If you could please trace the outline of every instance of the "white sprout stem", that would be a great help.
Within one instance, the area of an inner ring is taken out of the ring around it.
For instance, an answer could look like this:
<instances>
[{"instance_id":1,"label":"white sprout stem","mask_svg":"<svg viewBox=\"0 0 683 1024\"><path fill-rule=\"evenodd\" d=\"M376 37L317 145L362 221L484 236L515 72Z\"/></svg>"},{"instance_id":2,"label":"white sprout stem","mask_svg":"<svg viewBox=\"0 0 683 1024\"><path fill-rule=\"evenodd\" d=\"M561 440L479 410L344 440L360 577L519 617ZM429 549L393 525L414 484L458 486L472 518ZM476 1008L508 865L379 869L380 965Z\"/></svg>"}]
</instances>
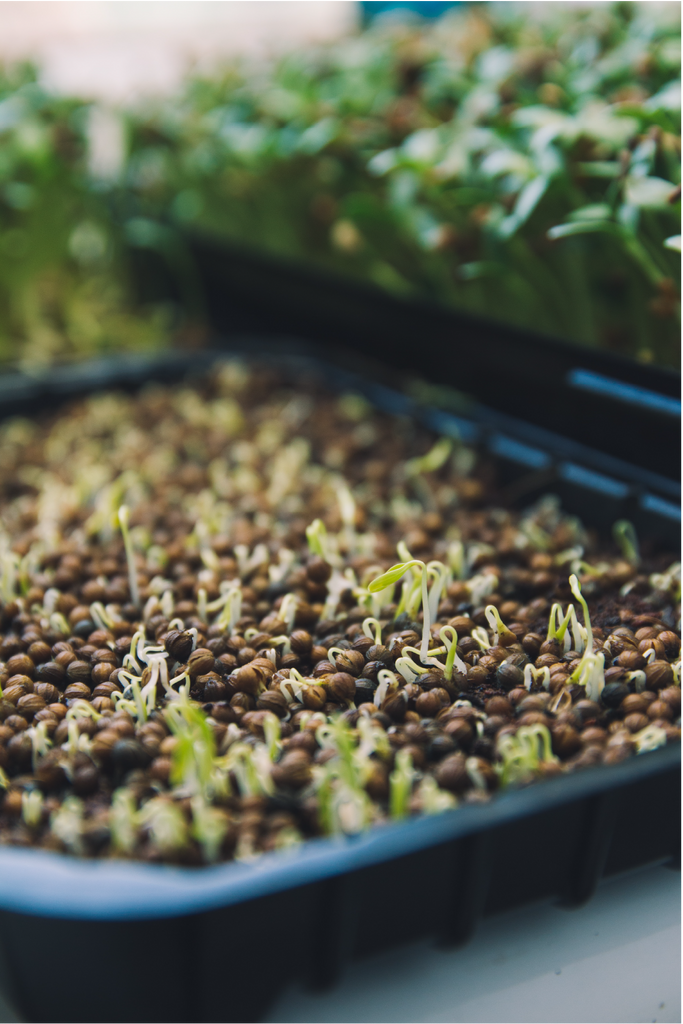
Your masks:
<instances>
[{"instance_id":1,"label":"white sprout stem","mask_svg":"<svg viewBox=\"0 0 683 1024\"><path fill-rule=\"evenodd\" d=\"M421 660L424 662L428 655L429 643L431 635L431 620L428 591L427 586L427 567L423 564L421 570L421 590L423 613L423 626L420 653Z\"/></svg>"},{"instance_id":2,"label":"white sprout stem","mask_svg":"<svg viewBox=\"0 0 683 1024\"><path fill-rule=\"evenodd\" d=\"M363 634L377 645L381 644L381 636L382 628L380 623L377 618L369 617L364 619L362 625ZM379 593L385 593L383 591Z\"/></svg>"},{"instance_id":3,"label":"white sprout stem","mask_svg":"<svg viewBox=\"0 0 683 1024\"><path fill-rule=\"evenodd\" d=\"M584 615L584 627L586 631L586 649L588 653L592 653L593 649L593 635L587 603L582 595L580 586L576 576L572 575L569 579L570 587L572 592L581 605Z\"/></svg>"},{"instance_id":4,"label":"white sprout stem","mask_svg":"<svg viewBox=\"0 0 683 1024\"><path fill-rule=\"evenodd\" d=\"M140 598L136 567L135 566L135 558L133 546L128 525L129 519L129 510L126 505L122 505L119 509L118 514L119 522L123 539L128 569L129 585L130 590L131 602L136 608L140 606Z\"/></svg>"}]
</instances>

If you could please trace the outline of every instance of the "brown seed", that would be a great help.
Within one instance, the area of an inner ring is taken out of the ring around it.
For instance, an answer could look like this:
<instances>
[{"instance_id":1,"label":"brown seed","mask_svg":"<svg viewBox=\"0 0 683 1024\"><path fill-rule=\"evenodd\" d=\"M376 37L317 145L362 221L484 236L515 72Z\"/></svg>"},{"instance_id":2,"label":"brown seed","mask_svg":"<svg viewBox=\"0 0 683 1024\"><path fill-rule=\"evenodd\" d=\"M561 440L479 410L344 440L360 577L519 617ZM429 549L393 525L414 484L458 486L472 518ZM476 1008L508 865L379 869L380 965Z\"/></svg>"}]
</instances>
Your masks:
<instances>
[{"instance_id":1,"label":"brown seed","mask_svg":"<svg viewBox=\"0 0 683 1024\"><path fill-rule=\"evenodd\" d=\"M365 783L365 789L369 796L374 800L381 803L387 800L389 796L389 775L385 766L376 762L370 769L370 774Z\"/></svg>"},{"instance_id":2,"label":"brown seed","mask_svg":"<svg viewBox=\"0 0 683 1024\"><path fill-rule=\"evenodd\" d=\"M199 676L195 681L195 686L202 691L202 700L207 703L220 702L225 700L228 695L226 685L217 674L212 673Z\"/></svg>"},{"instance_id":3,"label":"brown seed","mask_svg":"<svg viewBox=\"0 0 683 1024\"><path fill-rule=\"evenodd\" d=\"M67 700L79 698L82 699L89 700L91 695L91 688L84 683L80 682L73 682L67 686L64 692L64 696Z\"/></svg>"},{"instance_id":4,"label":"brown seed","mask_svg":"<svg viewBox=\"0 0 683 1024\"><path fill-rule=\"evenodd\" d=\"M28 720L32 720L35 714L45 708L46 704L45 700L40 695L33 693L22 696L17 702L17 711Z\"/></svg>"},{"instance_id":5,"label":"brown seed","mask_svg":"<svg viewBox=\"0 0 683 1024\"><path fill-rule=\"evenodd\" d=\"M312 646L312 639L309 633L305 630L299 629L295 629L290 635L290 643L292 651L301 657L307 657L311 654Z\"/></svg>"},{"instance_id":6,"label":"brown seed","mask_svg":"<svg viewBox=\"0 0 683 1024\"><path fill-rule=\"evenodd\" d=\"M681 639L674 631L666 630L659 633L658 640L664 644L666 650L669 656L675 656L681 648Z\"/></svg>"},{"instance_id":7,"label":"brown seed","mask_svg":"<svg viewBox=\"0 0 683 1024\"><path fill-rule=\"evenodd\" d=\"M407 710L407 700L405 699L404 692L400 690L384 700L381 706L381 711L389 717L394 722L402 722L405 718Z\"/></svg>"},{"instance_id":8,"label":"brown seed","mask_svg":"<svg viewBox=\"0 0 683 1024\"><path fill-rule=\"evenodd\" d=\"M44 700L46 704L50 704L58 702L60 698L60 694L58 689L50 683L42 682L36 682L34 685L33 692Z\"/></svg>"},{"instance_id":9,"label":"brown seed","mask_svg":"<svg viewBox=\"0 0 683 1024\"><path fill-rule=\"evenodd\" d=\"M215 659L212 653L208 649L202 648L197 648L190 656L187 663L190 677L193 680L202 675L205 675L214 670Z\"/></svg>"},{"instance_id":10,"label":"brown seed","mask_svg":"<svg viewBox=\"0 0 683 1024\"><path fill-rule=\"evenodd\" d=\"M523 713L519 718L517 723L521 726L525 726L537 724L543 725L547 727L551 724L551 721L546 714L540 711L530 711Z\"/></svg>"},{"instance_id":11,"label":"brown seed","mask_svg":"<svg viewBox=\"0 0 683 1024\"><path fill-rule=\"evenodd\" d=\"M642 670L646 664L644 657L638 651L626 649L618 656L618 663L628 671Z\"/></svg>"},{"instance_id":12,"label":"brown seed","mask_svg":"<svg viewBox=\"0 0 683 1024\"><path fill-rule=\"evenodd\" d=\"M3 689L3 698L5 702L16 705L17 701L28 692L26 687L21 684L14 684Z\"/></svg>"},{"instance_id":13,"label":"brown seed","mask_svg":"<svg viewBox=\"0 0 683 1024\"><path fill-rule=\"evenodd\" d=\"M461 753L456 753L445 758L438 766L435 772L436 781L440 787L456 794L461 794L471 787L471 783L465 767L465 756Z\"/></svg>"},{"instance_id":14,"label":"brown seed","mask_svg":"<svg viewBox=\"0 0 683 1024\"><path fill-rule=\"evenodd\" d=\"M648 726L650 722L649 718L645 714L639 713L630 713L624 719L624 725L632 734L640 731Z\"/></svg>"},{"instance_id":15,"label":"brown seed","mask_svg":"<svg viewBox=\"0 0 683 1024\"><path fill-rule=\"evenodd\" d=\"M26 653L27 653L35 665L47 662L53 657L49 645L42 641L34 641L29 647Z\"/></svg>"},{"instance_id":16,"label":"brown seed","mask_svg":"<svg viewBox=\"0 0 683 1024\"><path fill-rule=\"evenodd\" d=\"M597 744L598 745L606 742L608 738L608 734L605 730L595 726L589 726L581 732L581 742L584 746Z\"/></svg>"},{"instance_id":17,"label":"brown seed","mask_svg":"<svg viewBox=\"0 0 683 1024\"><path fill-rule=\"evenodd\" d=\"M186 663L192 654L193 638L191 633L185 631L171 630L164 637L164 646L171 658L181 663Z\"/></svg>"},{"instance_id":18,"label":"brown seed","mask_svg":"<svg viewBox=\"0 0 683 1024\"><path fill-rule=\"evenodd\" d=\"M279 788L299 790L307 784L312 776L310 765L310 756L306 750L300 748L287 751L276 765L271 769L271 775L275 784Z\"/></svg>"},{"instance_id":19,"label":"brown seed","mask_svg":"<svg viewBox=\"0 0 683 1024\"><path fill-rule=\"evenodd\" d=\"M267 690L259 695L257 702L257 708L261 710L271 711L280 718L286 717L288 710L287 700L281 692L277 690Z\"/></svg>"},{"instance_id":20,"label":"brown seed","mask_svg":"<svg viewBox=\"0 0 683 1024\"><path fill-rule=\"evenodd\" d=\"M309 684L303 688L302 695L302 700L306 709L313 711L321 711L327 702L327 692L323 686L315 684Z\"/></svg>"},{"instance_id":21,"label":"brown seed","mask_svg":"<svg viewBox=\"0 0 683 1024\"><path fill-rule=\"evenodd\" d=\"M17 675L23 675L32 678L35 671L35 665L31 658L25 653L19 653L9 658L6 664L6 670L10 676Z\"/></svg>"},{"instance_id":22,"label":"brown seed","mask_svg":"<svg viewBox=\"0 0 683 1024\"><path fill-rule=\"evenodd\" d=\"M5 728L11 729L14 733L26 730L28 726L26 718L18 714L12 714L5 719Z\"/></svg>"},{"instance_id":23,"label":"brown seed","mask_svg":"<svg viewBox=\"0 0 683 1024\"><path fill-rule=\"evenodd\" d=\"M553 751L560 757L564 759L573 755L581 746L581 742L579 734L575 728L568 724L564 723L556 723L551 729L552 745Z\"/></svg>"},{"instance_id":24,"label":"brown seed","mask_svg":"<svg viewBox=\"0 0 683 1024\"><path fill-rule=\"evenodd\" d=\"M149 775L153 778L168 785L172 766L172 761L170 757L161 755L155 758L149 768Z\"/></svg>"},{"instance_id":25,"label":"brown seed","mask_svg":"<svg viewBox=\"0 0 683 1024\"><path fill-rule=\"evenodd\" d=\"M58 665L65 671L69 664L76 660L78 660L76 655L73 650L70 648L65 650L61 650L55 654L54 663ZM54 652L58 645L54 645L53 652Z\"/></svg>"},{"instance_id":26,"label":"brown seed","mask_svg":"<svg viewBox=\"0 0 683 1024\"><path fill-rule=\"evenodd\" d=\"M601 707L595 702L585 699L579 699L574 706L574 709L581 719L585 726L591 721L598 719L602 713Z\"/></svg>"},{"instance_id":27,"label":"brown seed","mask_svg":"<svg viewBox=\"0 0 683 1024\"><path fill-rule=\"evenodd\" d=\"M335 672L329 676L327 683L328 692L337 700L341 702L345 702L353 699L355 695L355 678L347 672Z\"/></svg>"},{"instance_id":28,"label":"brown seed","mask_svg":"<svg viewBox=\"0 0 683 1024\"><path fill-rule=\"evenodd\" d=\"M3 812L11 817L18 817L21 815L23 803L22 798L22 792L17 789L9 789L6 794L2 806Z\"/></svg>"},{"instance_id":29,"label":"brown seed","mask_svg":"<svg viewBox=\"0 0 683 1024\"><path fill-rule=\"evenodd\" d=\"M620 708L624 715L631 713L644 713L647 711L648 703L642 696L641 694L630 694L625 697L621 703Z\"/></svg>"},{"instance_id":30,"label":"brown seed","mask_svg":"<svg viewBox=\"0 0 683 1024\"><path fill-rule=\"evenodd\" d=\"M663 644L657 639L646 639L639 642L638 650L640 654L644 656L649 650L653 650L655 653L655 658L661 660L665 660L666 656L666 650Z\"/></svg>"},{"instance_id":31,"label":"brown seed","mask_svg":"<svg viewBox=\"0 0 683 1024\"><path fill-rule=\"evenodd\" d=\"M89 662L78 660L70 663L67 669L67 674L68 678L71 683L89 683L91 678L91 666Z\"/></svg>"},{"instance_id":32,"label":"brown seed","mask_svg":"<svg viewBox=\"0 0 683 1024\"><path fill-rule=\"evenodd\" d=\"M512 705L516 707L520 703L529 696L528 691L524 687L512 689L508 694L508 698Z\"/></svg>"},{"instance_id":33,"label":"brown seed","mask_svg":"<svg viewBox=\"0 0 683 1024\"><path fill-rule=\"evenodd\" d=\"M91 679L92 683L95 687L101 683L108 681L112 670L112 665L108 662L101 662L94 665L91 672Z\"/></svg>"},{"instance_id":34,"label":"brown seed","mask_svg":"<svg viewBox=\"0 0 683 1024\"><path fill-rule=\"evenodd\" d=\"M78 767L74 772L72 784L75 793L81 796L85 796L95 792L99 784L99 773L97 767L92 763Z\"/></svg>"},{"instance_id":35,"label":"brown seed","mask_svg":"<svg viewBox=\"0 0 683 1024\"><path fill-rule=\"evenodd\" d=\"M489 699L485 705L485 711L488 716L501 716L505 718L510 718L513 714L513 710L512 705L507 698L497 696Z\"/></svg>"},{"instance_id":36,"label":"brown seed","mask_svg":"<svg viewBox=\"0 0 683 1024\"><path fill-rule=\"evenodd\" d=\"M467 751L470 749L474 736L474 731L472 725L466 720L462 718L455 718L448 721L444 727L444 733L449 736L458 747Z\"/></svg>"},{"instance_id":37,"label":"brown seed","mask_svg":"<svg viewBox=\"0 0 683 1024\"><path fill-rule=\"evenodd\" d=\"M435 690L430 690L420 694L415 701L415 709L421 717L432 718L436 716L442 709L443 705Z\"/></svg>"},{"instance_id":38,"label":"brown seed","mask_svg":"<svg viewBox=\"0 0 683 1024\"><path fill-rule=\"evenodd\" d=\"M531 694L527 696L517 704L517 710L518 714L537 711L543 711L547 708L549 701L549 694L543 693Z\"/></svg>"},{"instance_id":39,"label":"brown seed","mask_svg":"<svg viewBox=\"0 0 683 1024\"><path fill-rule=\"evenodd\" d=\"M119 684L110 680L99 684L93 691L93 698L102 696L111 697L111 694L115 692L122 692Z\"/></svg>"},{"instance_id":40,"label":"brown seed","mask_svg":"<svg viewBox=\"0 0 683 1024\"><path fill-rule=\"evenodd\" d=\"M674 716L673 710L667 702L660 699L652 702L647 709L647 714L650 719L653 720L661 718L671 721Z\"/></svg>"},{"instance_id":41,"label":"brown seed","mask_svg":"<svg viewBox=\"0 0 683 1024\"><path fill-rule=\"evenodd\" d=\"M668 662L661 660L653 660L645 669L645 673L648 689L654 691L658 691L671 686L674 681L674 677L672 667Z\"/></svg>"},{"instance_id":42,"label":"brown seed","mask_svg":"<svg viewBox=\"0 0 683 1024\"><path fill-rule=\"evenodd\" d=\"M306 567L306 575L311 581L317 584L324 584L330 579L332 572L332 568L328 563L318 556L316 556L311 559Z\"/></svg>"},{"instance_id":43,"label":"brown seed","mask_svg":"<svg viewBox=\"0 0 683 1024\"><path fill-rule=\"evenodd\" d=\"M681 706L681 687L673 686L664 689L660 691L659 696L660 700L666 701L673 710L676 715L680 714Z\"/></svg>"},{"instance_id":44,"label":"brown seed","mask_svg":"<svg viewBox=\"0 0 683 1024\"><path fill-rule=\"evenodd\" d=\"M365 658L361 652L353 650L348 650L341 653L336 656L336 662L335 666L338 671L347 673L356 677L362 674L365 664Z\"/></svg>"},{"instance_id":45,"label":"brown seed","mask_svg":"<svg viewBox=\"0 0 683 1024\"><path fill-rule=\"evenodd\" d=\"M229 680L232 684L239 692L254 695L258 693L261 688L263 680L262 674L255 668L250 665L246 665L239 668L229 676Z\"/></svg>"},{"instance_id":46,"label":"brown seed","mask_svg":"<svg viewBox=\"0 0 683 1024\"><path fill-rule=\"evenodd\" d=\"M30 736L24 732L20 732L13 737L7 744L7 749L10 765L17 769L26 771L30 770L31 765L33 748Z\"/></svg>"}]
</instances>

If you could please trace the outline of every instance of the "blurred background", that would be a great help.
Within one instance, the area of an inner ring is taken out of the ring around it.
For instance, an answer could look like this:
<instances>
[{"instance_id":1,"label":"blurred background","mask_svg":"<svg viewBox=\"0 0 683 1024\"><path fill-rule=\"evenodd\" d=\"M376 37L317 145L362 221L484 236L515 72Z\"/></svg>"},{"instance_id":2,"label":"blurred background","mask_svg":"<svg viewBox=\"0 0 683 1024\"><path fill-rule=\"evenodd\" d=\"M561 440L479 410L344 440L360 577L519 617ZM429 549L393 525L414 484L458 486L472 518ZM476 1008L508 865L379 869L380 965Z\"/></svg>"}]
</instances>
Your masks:
<instances>
[{"instance_id":1,"label":"blurred background","mask_svg":"<svg viewBox=\"0 0 683 1024\"><path fill-rule=\"evenodd\" d=\"M96 354L201 344L208 334L194 298L188 239L200 232L240 247L371 284L399 296L424 299L647 362L679 366L680 298L680 6L676 3L399 3L344 0L193 2L15 2L0 4L0 362L26 369ZM180 300L143 302L136 286L134 255L144 250L161 254L177 277Z\"/></svg>"}]
</instances>

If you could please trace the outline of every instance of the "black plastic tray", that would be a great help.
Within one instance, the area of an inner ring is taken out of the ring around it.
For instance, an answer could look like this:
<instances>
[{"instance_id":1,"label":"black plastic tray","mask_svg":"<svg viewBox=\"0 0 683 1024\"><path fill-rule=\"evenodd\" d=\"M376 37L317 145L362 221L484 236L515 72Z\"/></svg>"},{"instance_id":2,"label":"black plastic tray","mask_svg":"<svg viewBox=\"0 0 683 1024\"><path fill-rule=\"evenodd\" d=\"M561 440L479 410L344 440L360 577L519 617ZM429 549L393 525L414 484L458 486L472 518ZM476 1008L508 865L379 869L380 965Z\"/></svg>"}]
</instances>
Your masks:
<instances>
[{"instance_id":1,"label":"black plastic tray","mask_svg":"<svg viewBox=\"0 0 683 1024\"><path fill-rule=\"evenodd\" d=\"M351 840L313 840L292 854L268 854L253 863L192 870L131 863L83 861L32 850L0 848L0 982L24 1018L36 1021L258 1021L288 982L301 977L314 987L329 986L352 959L427 935L449 943L465 943L482 915L552 896L572 906L588 899L602 875L677 857L680 845L680 747L670 747L609 767L603 767L504 794L485 806L469 806L438 816L383 827ZM380 408L418 418L443 433L453 432L497 456L518 500L531 499L538 490L561 490L564 503L598 525L608 525L625 508L635 509L649 533L671 544L676 531L675 481L578 441L473 401L458 415L420 406L383 383L381 369L359 376L344 366L344 356L332 363L319 360L320 348L286 339L234 338L226 348L270 358L295 372L322 372L333 386L361 390ZM190 370L202 370L216 358L216 353L108 360L36 375L11 374L0 379L0 416L53 407L69 398L113 386L132 390L149 380L177 380ZM635 436L639 425L636 411L631 424Z\"/></svg>"}]
</instances>

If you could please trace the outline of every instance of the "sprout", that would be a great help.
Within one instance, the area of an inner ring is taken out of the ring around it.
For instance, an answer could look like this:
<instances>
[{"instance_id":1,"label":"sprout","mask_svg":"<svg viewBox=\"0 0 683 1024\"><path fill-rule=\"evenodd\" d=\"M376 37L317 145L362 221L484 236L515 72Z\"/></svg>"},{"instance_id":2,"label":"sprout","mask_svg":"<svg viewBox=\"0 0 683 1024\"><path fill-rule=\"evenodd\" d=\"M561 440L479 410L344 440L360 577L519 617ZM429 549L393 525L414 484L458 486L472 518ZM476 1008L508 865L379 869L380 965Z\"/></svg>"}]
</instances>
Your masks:
<instances>
[{"instance_id":1,"label":"sprout","mask_svg":"<svg viewBox=\"0 0 683 1024\"><path fill-rule=\"evenodd\" d=\"M647 678L645 672L641 670L636 670L625 673L622 681L627 685L633 681L637 693L641 693L646 690L647 682Z\"/></svg>"},{"instance_id":2,"label":"sprout","mask_svg":"<svg viewBox=\"0 0 683 1024\"><path fill-rule=\"evenodd\" d=\"M197 608L198 618L205 623L208 621L208 615L207 610L208 600L206 588L198 588L197 595Z\"/></svg>"},{"instance_id":3,"label":"sprout","mask_svg":"<svg viewBox=\"0 0 683 1024\"><path fill-rule=\"evenodd\" d=\"M394 771L390 774L390 787L389 808L391 817L399 819L407 817L413 781L415 777L411 753L403 748L397 752Z\"/></svg>"},{"instance_id":4,"label":"sprout","mask_svg":"<svg viewBox=\"0 0 683 1024\"><path fill-rule=\"evenodd\" d=\"M404 573L413 568L419 569L421 586L421 600L423 612L423 626L420 653L421 659L424 663L428 653L431 621L427 585L427 567L423 561L413 559L409 561L395 564L386 572L372 581L368 588L371 593L375 593L397 583Z\"/></svg>"},{"instance_id":5,"label":"sprout","mask_svg":"<svg viewBox=\"0 0 683 1024\"><path fill-rule=\"evenodd\" d=\"M119 788L114 793L112 799L112 805L109 818L109 825L112 844L117 851L126 854L131 854L137 842L138 826L139 822L135 799L133 794L128 788Z\"/></svg>"},{"instance_id":6,"label":"sprout","mask_svg":"<svg viewBox=\"0 0 683 1024\"><path fill-rule=\"evenodd\" d=\"M19 555L5 548L0 553L0 564L2 568L0 576L0 595L4 603L8 604L15 599L18 579L17 579L20 563L20 559Z\"/></svg>"},{"instance_id":7,"label":"sprout","mask_svg":"<svg viewBox=\"0 0 683 1024\"><path fill-rule=\"evenodd\" d=\"M580 585L576 575L570 575L569 580L570 588L573 594L579 602L582 608L584 615L584 626L586 634L586 652L592 653L593 649L593 636L589 613L587 604L582 594Z\"/></svg>"},{"instance_id":8,"label":"sprout","mask_svg":"<svg viewBox=\"0 0 683 1024\"><path fill-rule=\"evenodd\" d=\"M128 573L131 602L137 609L140 605L140 598L132 539L131 538L128 524L129 522L129 508L125 505L121 505L118 511L118 520L123 539L128 569Z\"/></svg>"},{"instance_id":9,"label":"sprout","mask_svg":"<svg viewBox=\"0 0 683 1024\"><path fill-rule=\"evenodd\" d=\"M31 739L32 747L32 765L34 773L37 767L38 759L46 754L52 745L52 742L47 733L47 722L41 721L35 725L26 730Z\"/></svg>"},{"instance_id":10,"label":"sprout","mask_svg":"<svg viewBox=\"0 0 683 1024\"><path fill-rule=\"evenodd\" d=\"M223 609L214 624L223 630L232 633L241 616L242 594L240 580L232 580L230 581L223 581L220 585L221 596L207 605L207 612L213 614L216 610ZM183 623L180 628L185 628Z\"/></svg>"},{"instance_id":11,"label":"sprout","mask_svg":"<svg viewBox=\"0 0 683 1024\"><path fill-rule=\"evenodd\" d=\"M369 639L373 641L376 645L380 645L382 641L382 627L380 623L376 618L369 617L363 620L362 627L363 634Z\"/></svg>"},{"instance_id":12,"label":"sprout","mask_svg":"<svg viewBox=\"0 0 683 1024\"><path fill-rule=\"evenodd\" d=\"M681 592L681 562L675 562L664 573L658 574L651 574L649 581L653 589L665 592L672 592L678 601L680 600Z\"/></svg>"},{"instance_id":13,"label":"sprout","mask_svg":"<svg viewBox=\"0 0 683 1024\"><path fill-rule=\"evenodd\" d=\"M423 813L430 814L442 813L457 806L457 802L454 796L445 790L441 790L433 776L427 775L420 782L415 792Z\"/></svg>"},{"instance_id":14,"label":"sprout","mask_svg":"<svg viewBox=\"0 0 683 1024\"><path fill-rule=\"evenodd\" d=\"M447 552L447 563L453 574L456 579L463 579L466 573L465 564L465 551L464 546L461 540L457 539L449 544Z\"/></svg>"},{"instance_id":15,"label":"sprout","mask_svg":"<svg viewBox=\"0 0 683 1024\"><path fill-rule=\"evenodd\" d=\"M651 724L632 736L633 741L635 742L638 754L652 751L666 744L667 736L665 730L658 726Z\"/></svg>"},{"instance_id":16,"label":"sprout","mask_svg":"<svg viewBox=\"0 0 683 1024\"><path fill-rule=\"evenodd\" d=\"M381 669L378 673L378 685L375 691L373 700L376 707L380 707L388 695L390 686L393 691L398 688L399 684L398 680L393 672L387 669Z\"/></svg>"},{"instance_id":17,"label":"sprout","mask_svg":"<svg viewBox=\"0 0 683 1024\"><path fill-rule=\"evenodd\" d=\"M635 568L640 564L640 554L638 541L634 525L629 520L619 520L613 524L613 536L624 558Z\"/></svg>"},{"instance_id":18,"label":"sprout","mask_svg":"<svg viewBox=\"0 0 683 1024\"><path fill-rule=\"evenodd\" d=\"M101 602L93 602L90 606L90 613L92 620L100 629L111 630L116 623L121 621L120 617L115 619L108 611Z\"/></svg>"},{"instance_id":19,"label":"sprout","mask_svg":"<svg viewBox=\"0 0 683 1024\"><path fill-rule=\"evenodd\" d=\"M438 608L444 588L448 582L450 575L450 571L446 565L439 561L435 561L428 562L427 569L428 573L434 577L434 582L429 591L429 609L431 621L435 621L438 616Z\"/></svg>"},{"instance_id":20,"label":"sprout","mask_svg":"<svg viewBox=\"0 0 683 1024\"><path fill-rule=\"evenodd\" d=\"M497 750L502 762L495 767L503 787L516 783L526 781L537 772L541 762L557 762L557 758L552 752L551 737L547 727L539 723L520 727L514 735L504 735L498 739Z\"/></svg>"},{"instance_id":21,"label":"sprout","mask_svg":"<svg viewBox=\"0 0 683 1024\"><path fill-rule=\"evenodd\" d=\"M306 534L307 540L311 553L318 556L331 565L339 565L339 558L335 549L336 545L334 539L328 535L325 525L321 519L317 518L306 529Z\"/></svg>"},{"instance_id":22,"label":"sprout","mask_svg":"<svg viewBox=\"0 0 683 1024\"><path fill-rule=\"evenodd\" d=\"M549 690L550 676L550 672L548 667L544 666L538 669L530 663L527 663L524 668L524 685L529 692L533 683L539 680L545 690Z\"/></svg>"},{"instance_id":23,"label":"sprout","mask_svg":"<svg viewBox=\"0 0 683 1024\"><path fill-rule=\"evenodd\" d=\"M188 842L188 825L182 810L168 798L159 796L152 799L145 804L139 813L139 822L148 829L152 841L162 854L170 854L186 847Z\"/></svg>"},{"instance_id":24,"label":"sprout","mask_svg":"<svg viewBox=\"0 0 683 1024\"><path fill-rule=\"evenodd\" d=\"M288 593L283 597L279 612L280 619L285 623L285 627L288 633L291 633L294 627L295 620L299 598L294 594Z\"/></svg>"},{"instance_id":25,"label":"sprout","mask_svg":"<svg viewBox=\"0 0 683 1024\"><path fill-rule=\"evenodd\" d=\"M266 712L263 721L263 727L268 755L271 761L275 761L282 748L280 741L281 730L279 718L273 712Z\"/></svg>"},{"instance_id":26,"label":"sprout","mask_svg":"<svg viewBox=\"0 0 683 1024\"><path fill-rule=\"evenodd\" d=\"M487 605L485 611L485 615L490 627L494 634L492 647L500 645L502 639L505 639L508 645L516 642L516 637L504 624L497 609L494 605Z\"/></svg>"},{"instance_id":27,"label":"sprout","mask_svg":"<svg viewBox=\"0 0 683 1024\"><path fill-rule=\"evenodd\" d=\"M41 822L44 804L43 795L39 789L22 792L22 817L25 824L30 828L36 828Z\"/></svg>"},{"instance_id":28,"label":"sprout","mask_svg":"<svg viewBox=\"0 0 683 1024\"><path fill-rule=\"evenodd\" d=\"M268 575L271 583L281 583L292 567L295 561L295 553L289 549L282 547L278 553L278 566L270 565L268 568Z\"/></svg>"},{"instance_id":29,"label":"sprout","mask_svg":"<svg viewBox=\"0 0 683 1024\"><path fill-rule=\"evenodd\" d=\"M482 651L486 651L492 646L487 631L482 627L478 626L471 630L471 636L479 646Z\"/></svg>"},{"instance_id":30,"label":"sprout","mask_svg":"<svg viewBox=\"0 0 683 1024\"><path fill-rule=\"evenodd\" d=\"M228 823L226 816L223 812L212 807L205 802L201 796L197 795L191 799L192 820L193 819L191 831L192 835L200 845L206 862L213 863L219 859L220 851L223 840L227 831Z\"/></svg>"},{"instance_id":31,"label":"sprout","mask_svg":"<svg viewBox=\"0 0 683 1024\"><path fill-rule=\"evenodd\" d=\"M465 769L468 776L474 787L479 791L484 793L488 792L486 782L479 768L479 760L475 757L467 757L465 764Z\"/></svg>"},{"instance_id":32,"label":"sprout","mask_svg":"<svg viewBox=\"0 0 683 1024\"><path fill-rule=\"evenodd\" d=\"M68 796L60 807L51 815L50 822L51 831L63 844L69 852L78 855L83 855L82 831L83 823L83 802L75 796Z\"/></svg>"},{"instance_id":33,"label":"sprout","mask_svg":"<svg viewBox=\"0 0 683 1024\"><path fill-rule=\"evenodd\" d=\"M446 625L440 630L439 635L447 651L447 657L444 672L445 677L449 682L452 678L454 666L457 666L459 673L467 675L467 665L457 654L458 635L455 629L450 625Z\"/></svg>"},{"instance_id":34,"label":"sprout","mask_svg":"<svg viewBox=\"0 0 683 1024\"><path fill-rule=\"evenodd\" d=\"M411 477L419 474L436 472L442 467L450 455L453 447L451 439L442 436L425 455L411 459L406 461L404 467L406 476Z\"/></svg>"},{"instance_id":35,"label":"sprout","mask_svg":"<svg viewBox=\"0 0 683 1024\"><path fill-rule=\"evenodd\" d=\"M485 598L494 593L498 584L498 579L496 575L492 573L480 573L482 574L476 575L466 582L466 586L469 591L472 603L475 607L481 605Z\"/></svg>"},{"instance_id":36,"label":"sprout","mask_svg":"<svg viewBox=\"0 0 683 1024\"><path fill-rule=\"evenodd\" d=\"M195 707L186 699L179 699L167 705L164 715L171 731L178 740L171 755L172 763L170 777L173 787L179 787L191 794L207 795L212 775L216 751L214 735L209 723L199 707Z\"/></svg>"}]
</instances>

